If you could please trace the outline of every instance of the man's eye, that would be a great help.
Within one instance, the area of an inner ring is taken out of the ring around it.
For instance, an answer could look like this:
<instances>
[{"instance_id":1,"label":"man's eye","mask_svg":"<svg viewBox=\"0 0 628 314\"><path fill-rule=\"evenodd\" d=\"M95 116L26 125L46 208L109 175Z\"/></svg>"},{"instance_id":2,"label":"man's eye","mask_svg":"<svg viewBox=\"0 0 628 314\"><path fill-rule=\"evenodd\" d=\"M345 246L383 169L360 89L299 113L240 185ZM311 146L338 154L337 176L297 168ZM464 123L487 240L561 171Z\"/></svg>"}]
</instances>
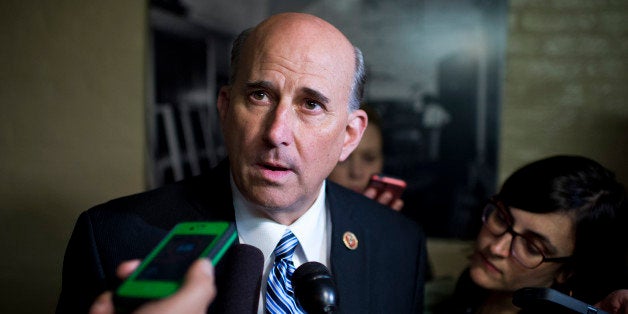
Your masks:
<instances>
[{"instance_id":1,"label":"man's eye","mask_svg":"<svg viewBox=\"0 0 628 314\"><path fill-rule=\"evenodd\" d=\"M305 103L305 108L309 110L315 110L319 108L322 108L322 105L319 103L315 101L311 100L306 100Z\"/></svg>"},{"instance_id":2,"label":"man's eye","mask_svg":"<svg viewBox=\"0 0 628 314\"><path fill-rule=\"evenodd\" d=\"M261 91L256 91L252 93L251 96L253 98L256 100L264 100L267 96L265 92Z\"/></svg>"}]
</instances>

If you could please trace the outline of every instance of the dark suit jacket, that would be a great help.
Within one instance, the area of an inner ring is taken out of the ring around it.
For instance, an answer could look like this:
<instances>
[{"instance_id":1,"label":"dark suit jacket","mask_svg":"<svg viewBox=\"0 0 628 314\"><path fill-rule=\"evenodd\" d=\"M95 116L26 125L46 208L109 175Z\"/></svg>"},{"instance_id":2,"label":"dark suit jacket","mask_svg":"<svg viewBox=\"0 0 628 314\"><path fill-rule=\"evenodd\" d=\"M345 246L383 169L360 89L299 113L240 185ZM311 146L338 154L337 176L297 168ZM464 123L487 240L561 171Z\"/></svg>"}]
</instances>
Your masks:
<instances>
[{"instance_id":1,"label":"dark suit jacket","mask_svg":"<svg viewBox=\"0 0 628 314\"><path fill-rule=\"evenodd\" d=\"M183 181L154 190L121 198L96 206L81 214L76 224L65 254L63 267L62 290L57 309L58 313L77 313L86 312L96 296L106 290L113 290L120 282L115 274L116 268L122 261L146 256L177 222L203 220L235 221L227 162L224 162L208 174ZM339 308L341 313L422 313L423 302L426 249L423 231L418 225L386 207L328 181L326 190L332 222L331 269L337 285ZM354 232L359 242L356 250L347 249L341 238L346 231ZM220 262L216 269L217 277L219 270Z\"/></svg>"}]
</instances>

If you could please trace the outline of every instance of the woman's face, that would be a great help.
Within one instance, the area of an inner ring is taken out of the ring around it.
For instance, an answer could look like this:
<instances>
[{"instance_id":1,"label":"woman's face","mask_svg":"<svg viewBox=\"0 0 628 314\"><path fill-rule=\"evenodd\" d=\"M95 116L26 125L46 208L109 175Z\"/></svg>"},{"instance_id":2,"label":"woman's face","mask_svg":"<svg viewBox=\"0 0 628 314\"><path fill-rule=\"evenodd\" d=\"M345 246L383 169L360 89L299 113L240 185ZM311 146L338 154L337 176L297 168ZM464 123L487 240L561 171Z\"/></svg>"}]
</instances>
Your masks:
<instances>
[{"instance_id":1,"label":"woman's face","mask_svg":"<svg viewBox=\"0 0 628 314\"><path fill-rule=\"evenodd\" d=\"M383 165L383 160L382 137L379 127L375 125L369 124L366 129L359 145L350 155L345 161L338 163L329 176L329 179L343 186L360 193L365 189L369 181L371 175L382 171Z\"/></svg>"},{"instance_id":2,"label":"woman's face","mask_svg":"<svg viewBox=\"0 0 628 314\"><path fill-rule=\"evenodd\" d=\"M565 264L558 262L544 262L535 268L531 269L524 266L516 259L525 260L522 254L512 254L511 245L514 236L508 232L496 236L490 229L486 221L477 238L476 248L471 260L470 273L472 280L480 286L486 289L513 292L518 289L531 286L542 287L550 287L554 283L562 283L569 277L562 267ZM535 252L536 247L541 250L546 258L571 256L573 254L575 238L575 226L573 217L567 213L533 213L514 208L503 211L512 225L512 230L519 234L517 247L521 248L520 252L527 251ZM520 241L525 237L526 241Z\"/></svg>"}]
</instances>

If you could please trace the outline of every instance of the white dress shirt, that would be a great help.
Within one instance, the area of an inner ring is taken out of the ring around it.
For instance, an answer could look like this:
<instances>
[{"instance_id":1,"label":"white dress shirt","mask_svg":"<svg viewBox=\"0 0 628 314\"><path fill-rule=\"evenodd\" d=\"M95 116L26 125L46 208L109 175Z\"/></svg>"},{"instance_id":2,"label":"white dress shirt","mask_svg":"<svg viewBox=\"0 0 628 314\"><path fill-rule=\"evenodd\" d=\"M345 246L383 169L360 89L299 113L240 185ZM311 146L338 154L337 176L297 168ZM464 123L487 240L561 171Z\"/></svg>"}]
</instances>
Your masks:
<instances>
[{"instance_id":1,"label":"white dress shirt","mask_svg":"<svg viewBox=\"0 0 628 314\"><path fill-rule=\"evenodd\" d=\"M240 243L252 245L260 249L264 257L264 268L258 306L258 313L264 313L266 284L269 272L273 265L274 259L273 251L287 229L291 230L300 243L296 248L293 258L295 268L308 261L317 261L329 267L330 255L331 221L329 217L325 194L325 180L323 183L318 196L314 203L302 216L289 226L280 224L266 217L254 208L252 204L245 199L231 179L231 187L235 212L235 220Z\"/></svg>"}]
</instances>

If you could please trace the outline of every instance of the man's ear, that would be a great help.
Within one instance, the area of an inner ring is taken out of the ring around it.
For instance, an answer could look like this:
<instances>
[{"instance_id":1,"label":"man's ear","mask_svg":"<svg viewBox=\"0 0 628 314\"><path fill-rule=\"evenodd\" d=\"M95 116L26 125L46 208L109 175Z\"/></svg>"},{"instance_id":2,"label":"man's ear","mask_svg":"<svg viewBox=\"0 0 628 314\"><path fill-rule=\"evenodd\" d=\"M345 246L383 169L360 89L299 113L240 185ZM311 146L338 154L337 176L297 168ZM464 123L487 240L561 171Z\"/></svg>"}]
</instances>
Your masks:
<instances>
[{"instance_id":1,"label":"man's ear","mask_svg":"<svg viewBox=\"0 0 628 314\"><path fill-rule=\"evenodd\" d=\"M359 144L368 123L368 116L364 110L359 109L354 111L349 114L348 121L345 132L345 137L341 154L338 161L344 161Z\"/></svg>"},{"instance_id":2,"label":"man's ear","mask_svg":"<svg viewBox=\"0 0 628 314\"><path fill-rule=\"evenodd\" d=\"M219 114L221 125L224 125L227 113L229 109L230 103L230 87L228 86L224 86L220 88L220 89L217 100L217 109Z\"/></svg>"}]
</instances>

